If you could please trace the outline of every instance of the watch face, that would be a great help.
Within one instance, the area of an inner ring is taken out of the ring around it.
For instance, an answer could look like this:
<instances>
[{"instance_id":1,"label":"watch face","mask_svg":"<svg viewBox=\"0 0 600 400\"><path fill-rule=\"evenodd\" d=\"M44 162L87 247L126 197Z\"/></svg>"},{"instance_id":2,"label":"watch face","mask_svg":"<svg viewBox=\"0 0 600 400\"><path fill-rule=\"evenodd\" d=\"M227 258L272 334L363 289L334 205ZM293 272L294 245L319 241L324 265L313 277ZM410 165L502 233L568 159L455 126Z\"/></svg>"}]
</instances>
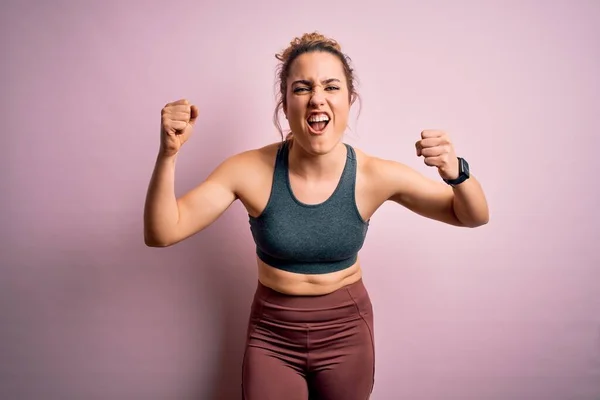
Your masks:
<instances>
[{"instance_id":1,"label":"watch face","mask_svg":"<svg viewBox=\"0 0 600 400\"><path fill-rule=\"evenodd\" d=\"M465 160L461 158L460 166L460 170L466 174L468 177L469 175L469 166L466 160Z\"/></svg>"}]
</instances>

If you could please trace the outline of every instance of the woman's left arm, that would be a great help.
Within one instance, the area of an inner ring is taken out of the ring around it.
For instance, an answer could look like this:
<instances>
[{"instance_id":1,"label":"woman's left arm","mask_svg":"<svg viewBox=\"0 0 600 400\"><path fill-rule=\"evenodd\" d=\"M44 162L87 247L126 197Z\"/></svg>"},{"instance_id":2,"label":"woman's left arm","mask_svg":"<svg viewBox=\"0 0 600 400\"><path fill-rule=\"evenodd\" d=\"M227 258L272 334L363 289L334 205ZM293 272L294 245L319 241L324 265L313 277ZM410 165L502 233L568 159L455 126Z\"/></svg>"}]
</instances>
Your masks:
<instances>
[{"instance_id":1,"label":"woman's left arm","mask_svg":"<svg viewBox=\"0 0 600 400\"><path fill-rule=\"evenodd\" d=\"M477 227L487 224L489 220L489 211L487 201L481 186L475 177L470 176L470 178L463 182L452 188L453 192L453 209L456 216L463 226L468 227Z\"/></svg>"},{"instance_id":2,"label":"woman's left arm","mask_svg":"<svg viewBox=\"0 0 600 400\"><path fill-rule=\"evenodd\" d=\"M468 178L460 183L451 185L445 182L430 179L410 168L397 162L379 160L377 164L377 174L379 178L383 178L382 184L389 189L388 199L394 201L423 216L457 226L470 227L476 227L484 225L489 221L489 211L486 197L478 180L467 170ZM445 132L437 130L426 130L421 133L421 139L416 142L416 148L417 156L422 156L425 164L431 167L436 167L441 178L451 182L459 177L461 170L453 145Z\"/></svg>"}]
</instances>

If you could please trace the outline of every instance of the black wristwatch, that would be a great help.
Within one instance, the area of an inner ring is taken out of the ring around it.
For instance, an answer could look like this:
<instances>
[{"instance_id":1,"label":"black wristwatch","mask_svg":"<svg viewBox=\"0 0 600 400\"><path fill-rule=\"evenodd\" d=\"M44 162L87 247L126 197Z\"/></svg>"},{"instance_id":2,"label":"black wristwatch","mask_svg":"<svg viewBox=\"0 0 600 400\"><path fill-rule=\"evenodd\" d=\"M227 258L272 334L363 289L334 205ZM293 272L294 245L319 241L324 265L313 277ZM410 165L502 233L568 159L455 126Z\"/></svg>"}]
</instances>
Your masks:
<instances>
[{"instance_id":1,"label":"black wristwatch","mask_svg":"<svg viewBox=\"0 0 600 400\"><path fill-rule=\"evenodd\" d=\"M443 179L446 183L452 186L455 186L463 182L469 178L470 176L469 165L466 160L460 157L456 157L458 158L459 166L459 176L455 179Z\"/></svg>"}]
</instances>

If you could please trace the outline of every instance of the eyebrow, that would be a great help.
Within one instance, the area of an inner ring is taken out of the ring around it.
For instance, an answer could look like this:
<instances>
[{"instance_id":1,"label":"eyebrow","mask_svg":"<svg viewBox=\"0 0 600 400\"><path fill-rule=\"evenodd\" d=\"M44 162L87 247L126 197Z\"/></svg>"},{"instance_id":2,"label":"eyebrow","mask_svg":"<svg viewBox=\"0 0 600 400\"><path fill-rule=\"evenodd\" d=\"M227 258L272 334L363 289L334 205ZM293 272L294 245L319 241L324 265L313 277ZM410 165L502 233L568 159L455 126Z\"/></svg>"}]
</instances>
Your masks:
<instances>
[{"instance_id":1,"label":"eyebrow","mask_svg":"<svg viewBox=\"0 0 600 400\"><path fill-rule=\"evenodd\" d=\"M308 80L297 80L293 82L292 85L299 84L303 84L309 86L313 83L312 82ZM323 81L321 82L324 84L328 84L334 82L342 83L341 82L339 79L335 78L330 78Z\"/></svg>"}]
</instances>

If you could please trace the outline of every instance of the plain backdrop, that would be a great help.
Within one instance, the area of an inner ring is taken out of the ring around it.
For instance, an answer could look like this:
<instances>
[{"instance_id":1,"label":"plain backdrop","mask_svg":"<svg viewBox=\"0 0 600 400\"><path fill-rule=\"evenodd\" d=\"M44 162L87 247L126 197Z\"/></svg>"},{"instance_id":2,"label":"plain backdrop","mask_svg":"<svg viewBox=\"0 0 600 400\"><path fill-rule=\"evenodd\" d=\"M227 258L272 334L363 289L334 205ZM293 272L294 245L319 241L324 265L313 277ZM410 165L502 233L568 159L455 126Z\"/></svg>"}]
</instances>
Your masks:
<instances>
[{"instance_id":1,"label":"plain backdrop","mask_svg":"<svg viewBox=\"0 0 600 400\"><path fill-rule=\"evenodd\" d=\"M600 400L600 229L598 161L600 154L600 2L596 1L360 1L350 2L184 1L34 2L2 1L0 21L1 40L0 279L0 398L11 400L110 400L239 400L244 334L257 275L247 213L237 202L214 225L184 242L167 249L146 248L143 242L142 217L145 194L158 149L160 110L168 102L186 97L201 109L197 129L177 160L176 189L179 196L202 181L218 163L232 154L281 140L271 121L274 106L276 55L296 36L315 30L337 39L354 62L363 109L354 108L346 141L370 154L403 162L430 177L440 178L415 155L414 144L423 129L445 129L484 187L492 211L489 225L475 229L456 228L419 217L396 205L386 204L374 217L361 256L365 281L375 307L376 367L375 400Z\"/></svg>"}]
</instances>

